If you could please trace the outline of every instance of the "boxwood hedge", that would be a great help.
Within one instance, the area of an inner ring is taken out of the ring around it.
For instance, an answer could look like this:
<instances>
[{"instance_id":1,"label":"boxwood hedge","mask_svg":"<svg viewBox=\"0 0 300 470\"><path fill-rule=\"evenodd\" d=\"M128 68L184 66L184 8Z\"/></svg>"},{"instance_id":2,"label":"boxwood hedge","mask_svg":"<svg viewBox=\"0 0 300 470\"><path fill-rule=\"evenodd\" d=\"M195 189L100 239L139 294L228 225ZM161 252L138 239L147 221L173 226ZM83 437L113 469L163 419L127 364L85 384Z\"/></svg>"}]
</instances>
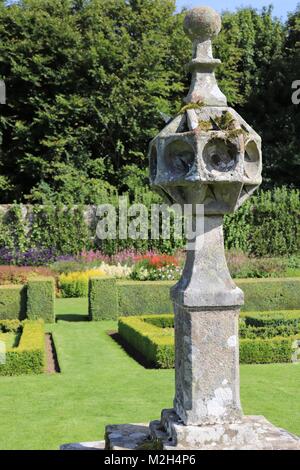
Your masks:
<instances>
[{"instance_id":1,"label":"boxwood hedge","mask_svg":"<svg viewBox=\"0 0 300 470\"><path fill-rule=\"evenodd\" d=\"M135 349L143 355L149 364L153 365L160 368L169 368L174 367L174 315L170 314L163 315L147 315L119 318L118 327L119 334ZM248 328L242 319L240 331L240 363L248 364L253 363L261 364L266 363L281 363L295 361L299 360L300 352L299 348L300 342L299 328L292 330L292 335L278 335L278 330L272 326L268 327L264 327L264 335L258 326L258 333L255 327L250 326L251 333L246 334L244 330ZM290 315L296 315L295 312ZM284 313L288 316L288 312Z\"/></svg>"},{"instance_id":2,"label":"boxwood hedge","mask_svg":"<svg viewBox=\"0 0 300 470\"><path fill-rule=\"evenodd\" d=\"M15 320L14 322L10 321L0 321L0 330L4 332L12 331L17 332L19 331L21 335L18 346L7 349L5 357L5 363L0 365L0 375L7 376L29 374L39 374L44 371L45 357L44 330L44 322L41 320L36 321L24 320L22 323Z\"/></svg>"},{"instance_id":3,"label":"boxwood hedge","mask_svg":"<svg viewBox=\"0 0 300 470\"><path fill-rule=\"evenodd\" d=\"M173 309L172 302L170 298L170 288L174 285L174 281L118 281L112 278L109 283L105 283L104 278L94 282L90 282L89 295L89 311L91 320L108 319L116 319L121 316L139 315L148 314L162 314ZM242 311L256 311L263 310L268 311L284 309L297 309L300 305L300 278L284 279L253 279L237 280L237 285L244 291L245 297L245 304L242 308Z\"/></svg>"},{"instance_id":4,"label":"boxwood hedge","mask_svg":"<svg viewBox=\"0 0 300 470\"><path fill-rule=\"evenodd\" d=\"M48 277L33 277L29 279L26 285L4 285L0 286L0 319L15 319L22 320L26 318L34 320L39 318L44 320L46 322L50 323L55 321L54 303L55 301L55 283L54 278L46 276Z\"/></svg>"}]
</instances>

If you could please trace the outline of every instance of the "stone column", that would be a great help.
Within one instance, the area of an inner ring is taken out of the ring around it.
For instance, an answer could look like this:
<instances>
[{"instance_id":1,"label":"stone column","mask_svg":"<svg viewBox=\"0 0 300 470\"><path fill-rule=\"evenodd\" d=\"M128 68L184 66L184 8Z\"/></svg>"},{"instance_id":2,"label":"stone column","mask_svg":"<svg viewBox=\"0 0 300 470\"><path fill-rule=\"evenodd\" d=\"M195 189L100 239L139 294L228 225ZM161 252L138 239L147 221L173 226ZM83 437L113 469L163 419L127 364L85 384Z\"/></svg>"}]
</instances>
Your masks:
<instances>
[{"instance_id":1,"label":"stone column","mask_svg":"<svg viewBox=\"0 0 300 470\"><path fill-rule=\"evenodd\" d=\"M204 216L204 233L196 236L194 240L194 249L189 249L182 278L172 290L172 297L174 302L175 322L175 364L176 390L174 406L176 412L185 425L199 425L232 422L241 417L241 411L239 393L239 357L238 324L239 308L243 301L243 292L236 287L230 276L226 262L223 243L222 216Z\"/></svg>"}]
</instances>

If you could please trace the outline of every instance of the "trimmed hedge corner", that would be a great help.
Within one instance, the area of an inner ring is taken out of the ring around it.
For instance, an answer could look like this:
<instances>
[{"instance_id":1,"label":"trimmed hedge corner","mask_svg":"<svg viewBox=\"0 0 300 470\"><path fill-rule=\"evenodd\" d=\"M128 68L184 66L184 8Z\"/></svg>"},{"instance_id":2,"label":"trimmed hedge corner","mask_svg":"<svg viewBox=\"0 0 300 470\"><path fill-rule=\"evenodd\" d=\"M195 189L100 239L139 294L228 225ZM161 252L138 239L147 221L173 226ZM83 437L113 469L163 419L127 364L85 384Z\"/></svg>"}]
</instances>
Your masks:
<instances>
[{"instance_id":1,"label":"trimmed hedge corner","mask_svg":"<svg viewBox=\"0 0 300 470\"><path fill-rule=\"evenodd\" d=\"M120 317L118 324L118 330L120 335L132 346L143 355L149 364L162 368L170 368L174 367L175 356L174 345L174 336L169 329L161 328L154 325L149 322L145 321L145 317Z\"/></svg>"},{"instance_id":2,"label":"trimmed hedge corner","mask_svg":"<svg viewBox=\"0 0 300 470\"><path fill-rule=\"evenodd\" d=\"M44 369L45 361L44 325L43 320L35 321L26 320L23 322L19 322L12 325L12 322L5 324L5 322L0 322L0 327L9 331L21 331L21 336L19 344L16 348L11 348L7 349L5 359L6 359L5 364L0 364L0 375L7 376L29 374L38 374L43 373Z\"/></svg>"},{"instance_id":3,"label":"trimmed hedge corner","mask_svg":"<svg viewBox=\"0 0 300 470\"><path fill-rule=\"evenodd\" d=\"M33 278L28 281L27 288L27 318L33 320L40 318L49 323L53 323L55 320L55 313L54 309L55 297L55 283L53 278L49 277L44 278L40 277L38 278Z\"/></svg>"},{"instance_id":4,"label":"trimmed hedge corner","mask_svg":"<svg viewBox=\"0 0 300 470\"><path fill-rule=\"evenodd\" d=\"M23 320L26 316L26 286L12 285L5 285L0 287L0 319L18 319Z\"/></svg>"},{"instance_id":5,"label":"trimmed hedge corner","mask_svg":"<svg viewBox=\"0 0 300 470\"><path fill-rule=\"evenodd\" d=\"M96 321L100 320L117 319L118 317L118 306L117 295L116 282L115 278L105 277L91 277L89 280L89 319Z\"/></svg>"}]
</instances>

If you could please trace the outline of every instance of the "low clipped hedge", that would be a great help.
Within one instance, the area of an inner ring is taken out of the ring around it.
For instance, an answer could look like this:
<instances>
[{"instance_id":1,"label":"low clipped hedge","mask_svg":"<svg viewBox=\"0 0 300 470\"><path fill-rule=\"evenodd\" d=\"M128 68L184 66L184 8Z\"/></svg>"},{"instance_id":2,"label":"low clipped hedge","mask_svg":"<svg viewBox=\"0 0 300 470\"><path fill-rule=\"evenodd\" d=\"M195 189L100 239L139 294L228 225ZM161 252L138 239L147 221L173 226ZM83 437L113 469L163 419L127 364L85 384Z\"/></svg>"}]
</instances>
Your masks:
<instances>
[{"instance_id":1,"label":"low clipped hedge","mask_svg":"<svg viewBox=\"0 0 300 470\"><path fill-rule=\"evenodd\" d=\"M116 319L121 316L141 315L152 314L162 314L168 311L172 311L173 307L170 297L170 288L174 285L174 281L122 281L111 279L109 286L104 281L105 278L100 278L98 283L90 283L89 289L90 319L94 320L105 319ZM244 291L245 297L245 305L242 306L242 312L263 310L267 311L287 309L288 310L300 308L300 278L283 278L281 279L251 279L237 280L237 285ZM99 304L98 308L95 302L95 298Z\"/></svg>"},{"instance_id":2,"label":"low clipped hedge","mask_svg":"<svg viewBox=\"0 0 300 470\"><path fill-rule=\"evenodd\" d=\"M259 327L269 327L290 326L295 327L300 329L300 310L296 310L292 311L280 310L282 311L262 312L257 312L259 313L252 312L251 315L247 314L244 315L245 324L248 326Z\"/></svg>"},{"instance_id":3,"label":"low clipped hedge","mask_svg":"<svg viewBox=\"0 0 300 470\"><path fill-rule=\"evenodd\" d=\"M44 324L42 320L35 321L25 320L23 322L13 321L0 321L0 329L5 332L7 331L22 332L18 346L14 348L8 348L6 352L5 363L0 365L0 375L4 376L8 376L28 374L38 374L43 373L45 364Z\"/></svg>"},{"instance_id":4,"label":"low clipped hedge","mask_svg":"<svg viewBox=\"0 0 300 470\"><path fill-rule=\"evenodd\" d=\"M149 364L162 368L170 368L174 367L175 356L174 345L174 338L169 329L167 330L144 320L148 317L120 317L118 324L118 330L120 335L133 347L143 355Z\"/></svg>"},{"instance_id":5,"label":"low clipped hedge","mask_svg":"<svg viewBox=\"0 0 300 470\"><path fill-rule=\"evenodd\" d=\"M290 311L251 312L244 312L241 314L240 331L240 337L247 339L264 338L264 339L278 336L287 337L296 335L300 333L300 310L294 310Z\"/></svg>"},{"instance_id":6,"label":"low clipped hedge","mask_svg":"<svg viewBox=\"0 0 300 470\"><path fill-rule=\"evenodd\" d=\"M24 319L26 315L26 306L27 292L25 286L17 285L4 285L0 287L0 319Z\"/></svg>"},{"instance_id":7,"label":"low clipped hedge","mask_svg":"<svg viewBox=\"0 0 300 470\"><path fill-rule=\"evenodd\" d=\"M41 318L47 323L51 323L55 321L55 283L54 278L50 277L40 277L38 278L33 278L28 281L27 288L27 318L33 320Z\"/></svg>"},{"instance_id":8,"label":"low clipped hedge","mask_svg":"<svg viewBox=\"0 0 300 470\"><path fill-rule=\"evenodd\" d=\"M249 364L286 363L298 360L299 358L299 353L297 352L298 346L298 340L300 340L300 335L295 336L285 337L277 337L266 339L240 339L240 363Z\"/></svg>"},{"instance_id":9,"label":"low clipped hedge","mask_svg":"<svg viewBox=\"0 0 300 470\"><path fill-rule=\"evenodd\" d=\"M118 324L118 329L119 333L130 345L144 356L148 363L160 368L170 368L174 367L174 359L175 355L174 346L174 331L171 330L174 326L174 315L170 314L151 316L120 317ZM276 330L264 337L260 337L260 332L255 336L255 327L250 327L253 336L241 338L239 344L240 364L254 364L281 363L298 361L300 357L300 339L299 328L297 331L298 334L294 334L294 329L292 336L278 336ZM247 328L243 319L241 323L242 328Z\"/></svg>"}]
</instances>

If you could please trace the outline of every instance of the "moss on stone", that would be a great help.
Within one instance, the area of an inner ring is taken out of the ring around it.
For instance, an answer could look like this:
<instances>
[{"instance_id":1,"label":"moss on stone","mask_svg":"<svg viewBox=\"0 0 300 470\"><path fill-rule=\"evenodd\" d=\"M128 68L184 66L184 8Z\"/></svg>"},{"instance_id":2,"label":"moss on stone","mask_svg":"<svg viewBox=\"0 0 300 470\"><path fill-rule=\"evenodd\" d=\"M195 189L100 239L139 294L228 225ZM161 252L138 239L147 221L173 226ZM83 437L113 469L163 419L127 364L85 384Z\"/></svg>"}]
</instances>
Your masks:
<instances>
[{"instance_id":1,"label":"moss on stone","mask_svg":"<svg viewBox=\"0 0 300 470\"><path fill-rule=\"evenodd\" d=\"M181 108L177 114L180 115L180 114L184 114L187 110L192 109L201 109L204 105L204 103L200 101L196 103L189 103L185 105Z\"/></svg>"}]
</instances>

